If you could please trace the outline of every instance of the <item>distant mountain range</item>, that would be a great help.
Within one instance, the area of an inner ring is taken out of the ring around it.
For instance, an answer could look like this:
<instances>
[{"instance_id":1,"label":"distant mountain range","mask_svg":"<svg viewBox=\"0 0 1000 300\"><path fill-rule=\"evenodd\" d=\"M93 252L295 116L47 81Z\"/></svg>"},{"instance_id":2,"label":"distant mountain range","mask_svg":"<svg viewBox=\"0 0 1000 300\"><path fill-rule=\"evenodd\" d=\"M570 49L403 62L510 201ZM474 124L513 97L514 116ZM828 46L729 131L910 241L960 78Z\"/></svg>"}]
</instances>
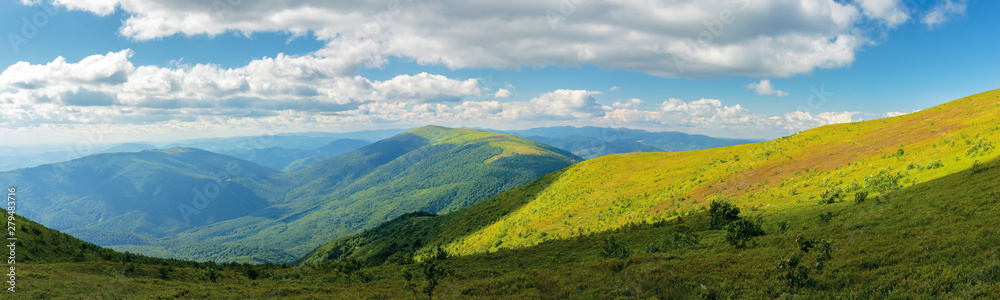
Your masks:
<instances>
[{"instance_id":1,"label":"distant mountain range","mask_svg":"<svg viewBox=\"0 0 1000 300\"><path fill-rule=\"evenodd\" d=\"M260 149L252 148L242 148L221 152L227 155L257 163L276 170L287 172L299 170L307 167L334 156L349 152L370 144L371 142L353 139L339 139L317 148L305 150L301 149L291 149L280 147L272 147Z\"/></svg>"},{"instance_id":2,"label":"distant mountain range","mask_svg":"<svg viewBox=\"0 0 1000 300\"><path fill-rule=\"evenodd\" d=\"M622 128L588 127L548 127L509 131L496 131L504 133L525 137L535 141L551 145L570 152L587 159L618 153L644 152L685 151L712 148L743 144L761 142L765 140L715 138L702 135L695 135L678 132L651 132L642 130Z\"/></svg>"},{"instance_id":3,"label":"distant mountain range","mask_svg":"<svg viewBox=\"0 0 1000 300\"><path fill-rule=\"evenodd\" d=\"M285 173L246 160L202 150L181 147L132 153L109 153L90 156L72 161L0 173L0 182L19 182L22 198L32 201L20 208L25 216L88 241L121 250L191 259L225 261L291 261L327 240L366 229L411 211L447 212L487 198L579 161L578 157L564 151L519 137L475 130L422 127L322 161L308 168ZM342 141L316 151L337 151L342 144L358 145L360 141Z\"/></svg>"}]
</instances>

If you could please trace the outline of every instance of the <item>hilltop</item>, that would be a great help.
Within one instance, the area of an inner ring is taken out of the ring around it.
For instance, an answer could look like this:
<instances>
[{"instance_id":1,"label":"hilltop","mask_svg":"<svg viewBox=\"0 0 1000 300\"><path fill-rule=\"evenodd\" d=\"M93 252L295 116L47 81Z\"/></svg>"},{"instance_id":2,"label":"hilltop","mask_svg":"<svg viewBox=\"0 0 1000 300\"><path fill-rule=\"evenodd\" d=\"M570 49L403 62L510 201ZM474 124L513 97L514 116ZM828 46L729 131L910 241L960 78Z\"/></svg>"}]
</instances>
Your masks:
<instances>
[{"instance_id":1,"label":"hilltop","mask_svg":"<svg viewBox=\"0 0 1000 300\"><path fill-rule=\"evenodd\" d=\"M22 210L26 216L90 242L118 250L180 259L249 262L290 262L328 240L361 231L406 213L417 211L440 213L454 210L516 187L581 160L570 153L519 137L475 130L428 126L408 131L387 139L318 162L301 170L285 173L241 159L197 149L180 147L131 153L100 154L62 163L0 173L0 181L19 183L26 202ZM318 150L339 150L344 142L350 147L360 145L359 141L341 140Z\"/></svg>"},{"instance_id":2,"label":"hilltop","mask_svg":"<svg viewBox=\"0 0 1000 300\"><path fill-rule=\"evenodd\" d=\"M992 91L957 100L912 114L878 120L826 126L768 142L675 153L635 153L610 155L582 162L540 178L534 182L449 214L427 218L416 225L397 232L376 229L359 235L332 241L299 261L310 264L343 257L378 258L387 251L370 251L365 249L395 249L420 257L440 245L451 254L464 255L527 247L547 241L565 239L614 230L630 225L663 221L705 209L711 200L729 200L744 208L772 210L848 201L864 190L874 196L955 173L996 158L999 152L994 150L1000 125L1000 91ZM394 247L408 242L409 247Z\"/></svg>"}]
</instances>

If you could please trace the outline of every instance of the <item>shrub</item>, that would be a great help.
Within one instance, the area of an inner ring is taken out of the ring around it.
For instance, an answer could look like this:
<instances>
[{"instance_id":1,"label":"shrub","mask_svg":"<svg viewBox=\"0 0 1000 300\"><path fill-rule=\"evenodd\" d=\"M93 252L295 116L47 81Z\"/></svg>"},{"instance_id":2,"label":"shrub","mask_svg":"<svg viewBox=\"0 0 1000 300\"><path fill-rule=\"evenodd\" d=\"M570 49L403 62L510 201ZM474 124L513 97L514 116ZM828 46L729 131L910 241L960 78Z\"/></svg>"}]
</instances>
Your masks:
<instances>
[{"instance_id":1,"label":"shrub","mask_svg":"<svg viewBox=\"0 0 1000 300\"><path fill-rule=\"evenodd\" d=\"M244 273L248 279L253 280L254 280L258 279L260 275L258 271L255 268L251 267L252 268L248 268Z\"/></svg>"},{"instance_id":2,"label":"shrub","mask_svg":"<svg viewBox=\"0 0 1000 300\"><path fill-rule=\"evenodd\" d=\"M726 226L727 235L726 233L726 241L737 248L745 248L748 242L753 242L754 237L766 235L758 222L745 219L739 219Z\"/></svg>"},{"instance_id":3,"label":"shrub","mask_svg":"<svg viewBox=\"0 0 1000 300\"><path fill-rule=\"evenodd\" d=\"M942 161L940 160L935 160L923 168L928 169L935 169L940 168L944 166Z\"/></svg>"},{"instance_id":4,"label":"shrub","mask_svg":"<svg viewBox=\"0 0 1000 300\"><path fill-rule=\"evenodd\" d=\"M855 203L857 204L861 204L865 202L867 200L868 192L864 191L860 191L860 192L855 193Z\"/></svg>"},{"instance_id":5,"label":"shrub","mask_svg":"<svg viewBox=\"0 0 1000 300\"><path fill-rule=\"evenodd\" d=\"M722 229L729 223L740 219L739 215L740 211L738 207L724 200L715 200L710 203L709 212L711 216L710 229Z\"/></svg>"},{"instance_id":6,"label":"shrub","mask_svg":"<svg viewBox=\"0 0 1000 300\"><path fill-rule=\"evenodd\" d=\"M831 212L827 212L827 213L819 215L819 219L821 224L826 224L832 221L833 215L833 213Z\"/></svg>"},{"instance_id":7,"label":"shrub","mask_svg":"<svg viewBox=\"0 0 1000 300\"><path fill-rule=\"evenodd\" d=\"M812 240L798 235L796 242L800 251L792 256L779 261L776 268L782 274L778 277L785 281L790 288L797 288L809 285L813 283L810 279L810 274L814 274L822 271L825 267L825 263L831 259L833 247L829 240ZM814 254L815 258L813 264L805 264L803 260L805 256L815 249Z\"/></svg>"},{"instance_id":8,"label":"shrub","mask_svg":"<svg viewBox=\"0 0 1000 300\"><path fill-rule=\"evenodd\" d=\"M451 271L446 269L438 264L436 260L432 259L431 260L423 262L422 265L423 272L426 277L427 283L423 290L424 294L428 295L429 298L433 298L433 291L440 281L450 275Z\"/></svg>"},{"instance_id":9,"label":"shrub","mask_svg":"<svg viewBox=\"0 0 1000 300\"><path fill-rule=\"evenodd\" d=\"M821 194L821 199L820 203L830 204L834 203L843 198L845 193L842 188L838 187L829 188Z\"/></svg>"},{"instance_id":10,"label":"shrub","mask_svg":"<svg viewBox=\"0 0 1000 300\"><path fill-rule=\"evenodd\" d=\"M157 277L163 280L167 280L169 278L169 274L171 270L171 268L165 267L161 267L157 270L159 271L159 276Z\"/></svg>"},{"instance_id":11,"label":"shrub","mask_svg":"<svg viewBox=\"0 0 1000 300\"><path fill-rule=\"evenodd\" d=\"M602 251L602 256L606 258L612 258L625 259L629 257L631 253L627 247L622 244L618 242L612 237L605 238L605 244Z\"/></svg>"},{"instance_id":12,"label":"shrub","mask_svg":"<svg viewBox=\"0 0 1000 300\"><path fill-rule=\"evenodd\" d=\"M873 193L877 193L897 190L900 188L899 181L902 177L902 175L898 173L893 174L888 169L882 169L880 172L875 174L866 176L865 180L867 191Z\"/></svg>"}]
</instances>

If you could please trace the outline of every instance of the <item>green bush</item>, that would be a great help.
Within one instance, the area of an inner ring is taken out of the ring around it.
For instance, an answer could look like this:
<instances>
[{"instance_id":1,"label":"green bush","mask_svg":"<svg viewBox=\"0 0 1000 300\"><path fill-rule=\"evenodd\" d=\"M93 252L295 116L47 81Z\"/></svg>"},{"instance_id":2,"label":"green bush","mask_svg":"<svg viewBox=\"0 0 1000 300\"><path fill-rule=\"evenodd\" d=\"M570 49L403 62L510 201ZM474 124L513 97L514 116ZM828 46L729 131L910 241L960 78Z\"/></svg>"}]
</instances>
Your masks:
<instances>
[{"instance_id":1,"label":"green bush","mask_svg":"<svg viewBox=\"0 0 1000 300\"><path fill-rule=\"evenodd\" d=\"M821 203L830 204L837 202L843 198L845 194L844 190L838 186L829 188L821 194L821 199L822 197Z\"/></svg>"},{"instance_id":2,"label":"green bush","mask_svg":"<svg viewBox=\"0 0 1000 300\"><path fill-rule=\"evenodd\" d=\"M815 274L820 272L825 268L825 263L832 258L833 247L829 240L813 240L799 236L795 239L800 252L779 261L776 268L780 273L779 278L785 281L789 288L796 288L813 285L814 281L810 279L810 274ZM815 249L813 252L815 257L813 264L805 264L803 260L805 256Z\"/></svg>"},{"instance_id":3,"label":"green bush","mask_svg":"<svg viewBox=\"0 0 1000 300\"><path fill-rule=\"evenodd\" d=\"M831 212L827 212L827 213L819 215L819 219L821 224L828 224L831 220L832 222L833 214L832 212Z\"/></svg>"},{"instance_id":4,"label":"green bush","mask_svg":"<svg viewBox=\"0 0 1000 300\"><path fill-rule=\"evenodd\" d=\"M727 230L726 240L729 244L739 248L745 248L748 242L753 242L753 238L765 235L765 233L762 229L759 221L752 221L744 218L733 222L726 226L726 232Z\"/></svg>"},{"instance_id":5,"label":"green bush","mask_svg":"<svg viewBox=\"0 0 1000 300\"><path fill-rule=\"evenodd\" d=\"M855 203L857 204L861 204L865 202L867 200L868 192L864 191L860 191L860 192L855 193Z\"/></svg>"},{"instance_id":6,"label":"green bush","mask_svg":"<svg viewBox=\"0 0 1000 300\"><path fill-rule=\"evenodd\" d=\"M625 259L629 257L631 253L628 248L624 245L618 242L613 237L609 237L605 239L605 244L602 251L602 256L606 258L610 258Z\"/></svg>"},{"instance_id":7,"label":"green bush","mask_svg":"<svg viewBox=\"0 0 1000 300\"><path fill-rule=\"evenodd\" d=\"M865 181L867 191L871 193L879 193L898 190L900 188L899 181L903 176L899 173L892 174L888 169L883 169L875 174L866 176Z\"/></svg>"},{"instance_id":8,"label":"green bush","mask_svg":"<svg viewBox=\"0 0 1000 300\"><path fill-rule=\"evenodd\" d=\"M739 215L740 209L734 205L724 200L715 200L710 203L709 213L711 217L710 229L723 229L727 224L740 219Z\"/></svg>"}]
</instances>

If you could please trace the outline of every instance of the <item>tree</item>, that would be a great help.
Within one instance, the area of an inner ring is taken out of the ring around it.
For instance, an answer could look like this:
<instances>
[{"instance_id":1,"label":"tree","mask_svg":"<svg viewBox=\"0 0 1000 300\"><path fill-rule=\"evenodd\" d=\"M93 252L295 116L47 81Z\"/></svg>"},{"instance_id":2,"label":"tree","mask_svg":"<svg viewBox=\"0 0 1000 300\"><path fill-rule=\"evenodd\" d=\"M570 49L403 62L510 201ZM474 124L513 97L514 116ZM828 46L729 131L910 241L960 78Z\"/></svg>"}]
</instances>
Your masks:
<instances>
[{"instance_id":1,"label":"tree","mask_svg":"<svg viewBox=\"0 0 1000 300\"><path fill-rule=\"evenodd\" d=\"M450 275L450 270L448 270L438 264L437 260L433 259L422 263L423 272L426 277L427 283L423 290L424 294L428 295L429 298L433 299L433 291L438 284L442 280Z\"/></svg>"},{"instance_id":2,"label":"tree","mask_svg":"<svg viewBox=\"0 0 1000 300\"><path fill-rule=\"evenodd\" d=\"M605 246L603 247L602 256L606 258L611 258L626 259L631 255L630 251L627 247L622 244L617 242L613 237L609 237L605 239Z\"/></svg>"},{"instance_id":3,"label":"tree","mask_svg":"<svg viewBox=\"0 0 1000 300\"><path fill-rule=\"evenodd\" d=\"M726 226L727 235L726 236L726 241L737 248L745 248L748 242L752 242L753 238L765 235L765 233L758 222L745 219L740 219L733 222Z\"/></svg>"},{"instance_id":4,"label":"tree","mask_svg":"<svg viewBox=\"0 0 1000 300\"><path fill-rule=\"evenodd\" d=\"M779 277L787 282L788 286L794 288L802 287L811 284L810 274L815 274L820 272L825 268L825 263L832 258L832 252L833 248L830 240L812 240L798 235L796 240L800 252L779 261L776 268L782 273ZM815 249L815 259L812 265L804 264L803 257L809 254L810 251Z\"/></svg>"},{"instance_id":5,"label":"tree","mask_svg":"<svg viewBox=\"0 0 1000 300\"><path fill-rule=\"evenodd\" d=\"M740 209L734 205L724 200L716 200L711 202L709 211L711 218L710 229L722 229L729 223L740 219L739 215Z\"/></svg>"}]
</instances>

